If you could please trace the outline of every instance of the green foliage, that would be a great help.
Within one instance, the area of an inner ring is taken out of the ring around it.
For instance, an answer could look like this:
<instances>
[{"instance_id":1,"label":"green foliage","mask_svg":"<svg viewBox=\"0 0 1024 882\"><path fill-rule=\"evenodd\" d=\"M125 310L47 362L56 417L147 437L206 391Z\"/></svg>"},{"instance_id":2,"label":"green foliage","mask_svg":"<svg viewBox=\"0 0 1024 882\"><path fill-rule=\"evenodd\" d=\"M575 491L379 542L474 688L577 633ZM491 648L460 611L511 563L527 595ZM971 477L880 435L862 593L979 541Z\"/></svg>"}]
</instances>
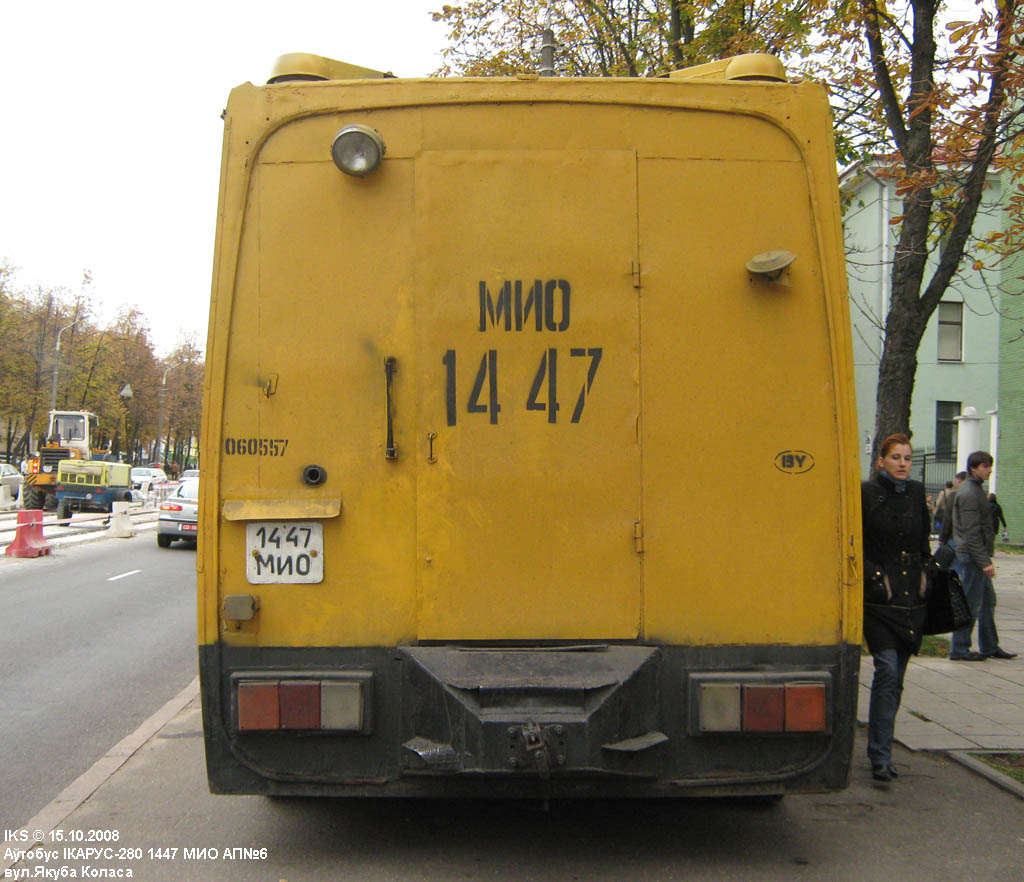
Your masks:
<instances>
[{"instance_id":1,"label":"green foliage","mask_svg":"<svg viewBox=\"0 0 1024 882\"><path fill-rule=\"evenodd\" d=\"M919 655L927 657L938 657L943 658L948 657L950 649L950 645L947 639L937 636L927 635L923 639Z\"/></svg>"}]
</instances>

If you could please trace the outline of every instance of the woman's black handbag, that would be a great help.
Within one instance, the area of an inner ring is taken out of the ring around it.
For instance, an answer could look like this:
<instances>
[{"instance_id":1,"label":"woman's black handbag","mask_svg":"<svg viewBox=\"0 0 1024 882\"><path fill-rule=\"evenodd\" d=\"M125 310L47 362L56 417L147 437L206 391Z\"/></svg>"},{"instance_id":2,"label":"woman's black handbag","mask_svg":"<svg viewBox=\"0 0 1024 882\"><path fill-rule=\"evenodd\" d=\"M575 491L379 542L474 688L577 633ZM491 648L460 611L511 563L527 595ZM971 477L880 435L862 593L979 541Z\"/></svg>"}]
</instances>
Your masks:
<instances>
[{"instance_id":1,"label":"woman's black handbag","mask_svg":"<svg viewBox=\"0 0 1024 882\"><path fill-rule=\"evenodd\" d=\"M923 631L924 635L944 634L964 627L971 623L973 619L960 578L956 572L952 570L934 572L928 576L932 586L927 599L927 612Z\"/></svg>"}]
</instances>

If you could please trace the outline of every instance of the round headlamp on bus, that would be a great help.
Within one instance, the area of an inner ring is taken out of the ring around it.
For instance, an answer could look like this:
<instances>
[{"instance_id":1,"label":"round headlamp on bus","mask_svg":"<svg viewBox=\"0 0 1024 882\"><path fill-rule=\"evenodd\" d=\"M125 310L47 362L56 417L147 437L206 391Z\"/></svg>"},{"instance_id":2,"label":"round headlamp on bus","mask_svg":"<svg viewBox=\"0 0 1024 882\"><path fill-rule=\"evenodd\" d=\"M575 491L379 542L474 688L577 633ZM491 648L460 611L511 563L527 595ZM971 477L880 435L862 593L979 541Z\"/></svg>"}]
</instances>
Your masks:
<instances>
[{"instance_id":1,"label":"round headlamp on bus","mask_svg":"<svg viewBox=\"0 0 1024 882\"><path fill-rule=\"evenodd\" d=\"M331 150L334 163L342 171L347 174L360 177L365 176L379 167L385 153L385 144L377 131L365 125L354 124L343 127L336 135L333 141Z\"/></svg>"}]
</instances>

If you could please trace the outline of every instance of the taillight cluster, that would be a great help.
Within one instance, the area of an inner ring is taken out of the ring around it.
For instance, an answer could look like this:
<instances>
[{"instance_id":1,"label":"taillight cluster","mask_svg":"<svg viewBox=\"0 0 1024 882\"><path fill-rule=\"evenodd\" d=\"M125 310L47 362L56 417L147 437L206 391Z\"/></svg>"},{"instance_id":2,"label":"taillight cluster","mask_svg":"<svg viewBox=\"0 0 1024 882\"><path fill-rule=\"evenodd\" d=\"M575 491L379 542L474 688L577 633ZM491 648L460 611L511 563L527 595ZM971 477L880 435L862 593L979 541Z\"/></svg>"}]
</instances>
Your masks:
<instances>
[{"instance_id":1,"label":"taillight cluster","mask_svg":"<svg viewBox=\"0 0 1024 882\"><path fill-rule=\"evenodd\" d=\"M165 502L160 505L160 511L182 511L183 507L179 504L175 503L169 503Z\"/></svg>"},{"instance_id":2,"label":"taillight cluster","mask_svg":"<svg viewBox=\"0 0 1024 882\"><path fill-rule=\"evenodd\" d=\"M752 733L812 733L828 731L827 686L826 682L743 682L717 680L697 683L695 688L697 733L747 732Z\"/></svg>"},{"instance_id":3,"label":"taillight cluster","mask_svg":"<svg viewBox=\"0 0 1024 882\"><path fill-rule=\"evenodd\" d=\"M316 679L239 679L236 684L237 729L241 732L288 730L311 730L369 732L369 694L372 674L351 677Z\"/></svg>"}]
</instances>

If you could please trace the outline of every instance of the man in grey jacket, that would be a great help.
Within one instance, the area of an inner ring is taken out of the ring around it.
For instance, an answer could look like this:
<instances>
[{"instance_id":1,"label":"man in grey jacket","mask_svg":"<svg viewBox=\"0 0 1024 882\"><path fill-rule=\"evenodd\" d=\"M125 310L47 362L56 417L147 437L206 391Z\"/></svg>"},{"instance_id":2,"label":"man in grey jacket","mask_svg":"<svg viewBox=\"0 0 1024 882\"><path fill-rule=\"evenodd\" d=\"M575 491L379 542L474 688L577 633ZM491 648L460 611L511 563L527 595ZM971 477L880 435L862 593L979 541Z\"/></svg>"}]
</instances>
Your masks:
<instances>
[{"instance_id":1,"label":"man in grey jacket","mask_svg":"<svg viewBox=\"0 0 1024 882\"><path fill-rule=\"evenodd\" d=\"M956 563L954 567L961 577L971 611L978 623L978 653L970 650L973 622L953 634L949 658L956 660L976 661L988 658L1011 659L1017 656L1000 648L994 618L996 596L992 580L996 572L992 560L994 552L994 532L989 501L982 485L989 477L993 469L994 461L990 453L976 450L967 459L968 476L958 489L952 503L953 538L956 549Z\"/></svg>"}]
</instances>

